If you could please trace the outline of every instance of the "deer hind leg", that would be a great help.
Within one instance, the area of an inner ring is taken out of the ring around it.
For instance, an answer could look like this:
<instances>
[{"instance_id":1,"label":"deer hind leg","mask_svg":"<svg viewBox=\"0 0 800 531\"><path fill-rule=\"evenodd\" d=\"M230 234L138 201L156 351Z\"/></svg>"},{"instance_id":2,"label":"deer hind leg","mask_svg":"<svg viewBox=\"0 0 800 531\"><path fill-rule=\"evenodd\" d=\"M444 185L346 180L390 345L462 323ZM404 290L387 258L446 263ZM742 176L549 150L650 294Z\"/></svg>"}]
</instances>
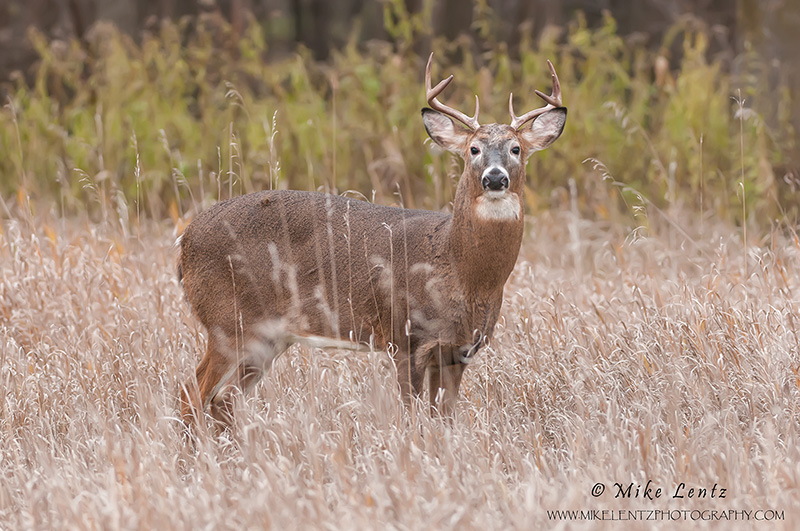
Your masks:
<instances>
[{"instance_id":1,"label":"deer hind leg","mask_svg":"<svg viewBox=\"0 0 800 531\"><path fill-rule=\"evenodd\" d=\"M210 405L224 383L236 369L237 361L221 344L220 339L211 334L208 343L206 353L196 369L196 375L184 384L181 390L181 411L184 422L190 426L197 423L204 412ZM215 419L228 425L230 420L228 412L216 407L209 410Z\"/></svg>"},{"instance_id":2,"label":"deer hind leg","mask_svg":"<svg viewBox=\"0 0 800 531\"><path fill-rule=\"evenodd\" d=\"M434 350L429 367L428 375L431 413L433 415L439 414L445 417L452 417L455 411L459 389L464 370L466 366L459 358L457 349L451 346L440 346Z\"/></svg>"},{"instance_id":3,"label":"deer hind leg","mask_svg":"<svg viewBox=\"0 0 800 531\"><path fill-rule=\"evenodd\" d=\"M230 347L230 341L222 334L211 334L206 354L197 367L195 379L189 381L183 388L181 394L182 415L186 423L190 425L207 409L213 418L224 427L230 425L233 419L232 406L233 395L236 389L245 395L255 386L272 364L290 346L286 336L273 326L268 328L257 327L249 334L250 338L239 349Z\"/></svg>"},{"instance_id":4,"label":"deer hind leg","mask_svg":"<svg viewBox=\"0 0 800 531\"><path fill-rule=\"evenodd\" d=\"M181 411L184 422L188 425L196 424L205 411L209 412L213 419L223 427L231 426L232 418L232 392L234 387L246 392L260 379L262 372L253 370L247 365L245 356L238 348L231 348L228 337L218 330L209 334L209 339L205 355L197 367L195 377L186 382L181 391Z\"/></svg>"},{"instance_id":5,"label":"deer hind leg","mask_svg":"<svg viewBox=\"0 0 800 531\"><path fill-rule=\"evenodd\" d=\"M259 382L265 372L263 368L252 364L246 359L228 368L228 372L212 389L207 396L208 409L213 419L223 427L229 427L233 421L233 401L236 390L245 395Z\"/></svg>"}]
</instances>

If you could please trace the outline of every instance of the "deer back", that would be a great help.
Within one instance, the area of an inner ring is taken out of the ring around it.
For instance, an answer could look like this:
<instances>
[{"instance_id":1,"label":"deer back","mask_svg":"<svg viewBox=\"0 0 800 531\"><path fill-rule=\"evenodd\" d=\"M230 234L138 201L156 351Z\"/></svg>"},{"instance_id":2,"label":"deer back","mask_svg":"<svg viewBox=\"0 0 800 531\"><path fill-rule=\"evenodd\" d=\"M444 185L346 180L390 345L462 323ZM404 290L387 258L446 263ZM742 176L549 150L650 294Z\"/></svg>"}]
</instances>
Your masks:
<instances>
[{"instance_id":1,"label":"deer back","mask_svg":"<svg viewBox=\"0 0 800 531\"><path fill-rule=\"evenodd\" d=\"M352 331L356 340L367 341L372 333L379 347L403 333L412 312L416 321L433 323L454 299L464 298L450 281L455 273L446 247L453 216L435 212L379 206L353 199L310 192L272 191L251 194L219 203L196 218L185 231L181 241L180 269L186 295L195 313L209 330L217 328L229 335L236 333L236 328L274 317L288 317L294 331L329 336L348 337Z\"/></svg>"}]
</instances>

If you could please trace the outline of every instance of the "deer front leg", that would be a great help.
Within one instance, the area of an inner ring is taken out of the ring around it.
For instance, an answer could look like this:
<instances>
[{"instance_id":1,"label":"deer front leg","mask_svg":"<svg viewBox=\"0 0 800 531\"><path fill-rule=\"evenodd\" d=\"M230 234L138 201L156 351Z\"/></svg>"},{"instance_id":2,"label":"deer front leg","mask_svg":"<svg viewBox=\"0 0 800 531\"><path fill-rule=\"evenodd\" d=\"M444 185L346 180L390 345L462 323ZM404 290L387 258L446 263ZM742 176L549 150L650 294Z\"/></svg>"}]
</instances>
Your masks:
<instances>
[{"instance_id":1,"label":"deer front leg","mask_svg":"<svg viewBox=\"0 0 800 531\"><path fill-rule=\"evenodd\" d=\"M452 417L455 411L455 407L458 399L458 392L463 373L466 365L459 363L442 367L431 366L429 373L429 382L431 413L432 417L438 414L444 417Z\"/></svg>"},{"instance_id":2,"label":"deer front leg","mask_svg":"<svg viewBox=\"0 0 800 531\"><path fill-rule=\"evenodd\" d=\"M458 397L458 392L466 364L462 363L458 354L458 349L450 346L440 346L433 354L429 368L429 385L431 416L438 414L447 417L453 417Z\"/></svg>"},{"instance_id":3,"label":"deer front leg","mask_svg":"<svg viewBox=\"0 0 800 531\"><path fill-rule=\"evenodd\" d=\"M411 408L413 398L419 396L422 392L424 377L424 367L421 371L414 362L412 356L405 355L396 360L397 376L402 399L407 411Z\"/></svg>"}]
</instances>

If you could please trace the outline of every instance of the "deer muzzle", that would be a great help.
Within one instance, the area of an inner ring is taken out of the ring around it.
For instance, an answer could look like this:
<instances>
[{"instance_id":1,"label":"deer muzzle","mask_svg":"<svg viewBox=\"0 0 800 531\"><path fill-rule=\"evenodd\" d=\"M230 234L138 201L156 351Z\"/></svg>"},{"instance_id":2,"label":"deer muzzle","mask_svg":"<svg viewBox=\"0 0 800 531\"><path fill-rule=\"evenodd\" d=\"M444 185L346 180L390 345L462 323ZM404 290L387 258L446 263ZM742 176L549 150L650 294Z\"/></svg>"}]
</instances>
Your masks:
<instances>
[{"instance_id":1,"label":"deer muzzle","mask_svg":"<svg viewBox=\"0 0 800 531\"><path fill-rule=\"evenodd\" d=\"M503 191L509 188L509 179L507 171L503 168L496 166L492 166L484 171L481 182L484 190L491 191Z\"/></svg>"}]
</instances>

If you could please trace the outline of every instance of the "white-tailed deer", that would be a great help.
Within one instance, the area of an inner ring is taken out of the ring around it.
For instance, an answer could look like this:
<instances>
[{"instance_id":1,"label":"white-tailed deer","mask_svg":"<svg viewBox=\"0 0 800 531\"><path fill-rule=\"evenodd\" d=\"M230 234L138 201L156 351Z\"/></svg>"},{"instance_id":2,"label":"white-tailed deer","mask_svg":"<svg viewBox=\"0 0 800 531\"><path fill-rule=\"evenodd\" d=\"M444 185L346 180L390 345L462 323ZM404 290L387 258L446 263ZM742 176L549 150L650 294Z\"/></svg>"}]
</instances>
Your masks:
<instances>
[{"instance_id":1,"label":"white-tailed deer","mask_svg":"<svg viewBox=\"0 0 800 531\"><path fill-rule=\"evenodd\" d=\"M431 54L425 74L428 107L421 112L428 134L436 144L461 156L465 162L450 213L380 206L342 196L302 191L262 191L220 202L198 216L183 232L178 268L185 294L195 314L208 331L208 350L196 370L196 381L187 382L182 391L182 413L187 421L208 408L215 419L228 422L228 385L247 391L256 383L273 359L297 339L311 335L355 342L393 351L401 392L406 403L421 392L424 375L428 371L431 405L446 414L452 413L465 365L492 334L502 303L504 285L516 262L524 229L523 195L527 157L547 147L560 136L566 120L558 78L551 62L552 96L535 91L548 104L517 117L513 109L513 95L509 98L510 124L478 124L479 100L473 118L445 105L436 98L453 79L453 75L431 87ZM266 348L274 355L253 355L246 345L265 340L259 327L279 319L286 332Z\"/></svg>"}]
</instances>

